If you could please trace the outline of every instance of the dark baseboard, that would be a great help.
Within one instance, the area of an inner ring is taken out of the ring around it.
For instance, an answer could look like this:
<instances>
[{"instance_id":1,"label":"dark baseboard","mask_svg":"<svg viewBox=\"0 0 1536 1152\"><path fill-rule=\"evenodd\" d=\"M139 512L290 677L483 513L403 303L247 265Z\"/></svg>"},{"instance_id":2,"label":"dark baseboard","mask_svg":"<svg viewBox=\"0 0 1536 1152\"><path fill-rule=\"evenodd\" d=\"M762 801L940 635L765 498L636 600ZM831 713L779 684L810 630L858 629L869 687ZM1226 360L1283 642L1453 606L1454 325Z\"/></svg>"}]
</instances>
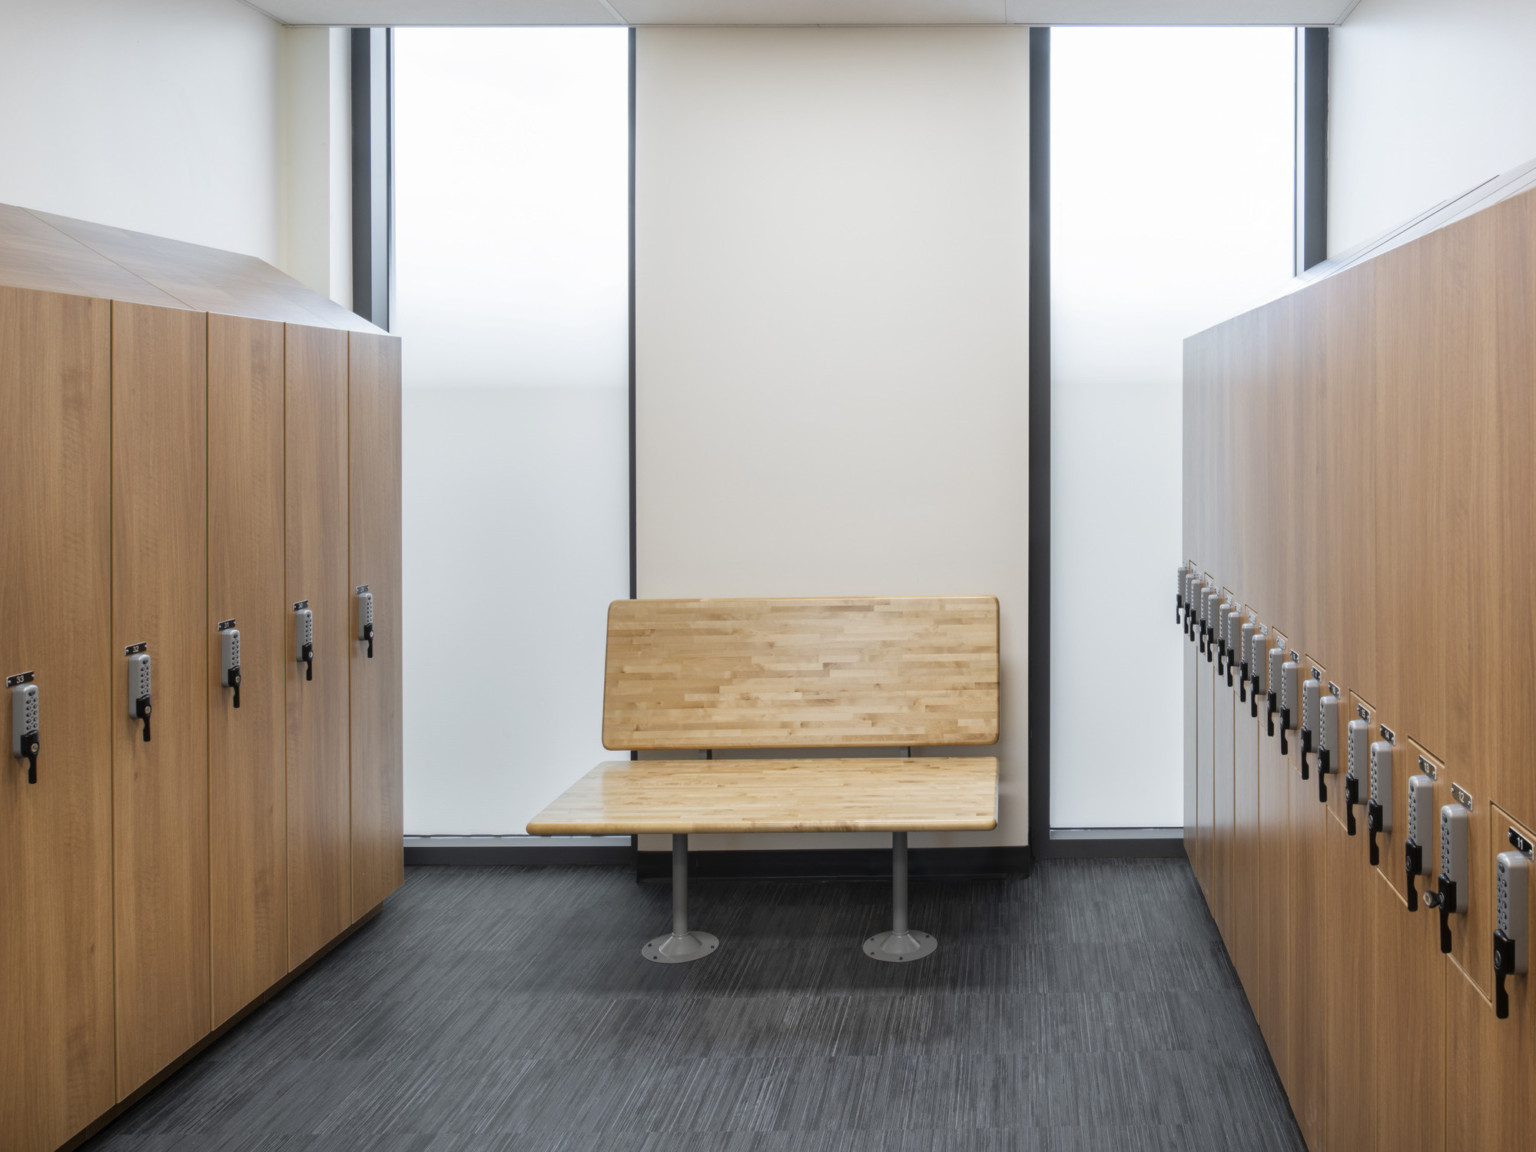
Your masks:
<instances>
[{"instance_id":1,"label":"dark baseboard","mask_svg":"<svg viewBox=\"0 0 1536 1152\"><path fill-rule=\"evenodd\" d=\"M1051 859L1098 859L1181 858L1186 856L1181 829L1058 829L1052 830L1044 857Z\"/></svg>"},{"instance_id":2,"label":"dark baseboard","mask_svg":"<svg viewBox=\"0 0 1536 1152\"><path fill-rule=\"evenodd\" d=\"M404 849L404 863L409 866L488 867L506 866L533 867L545 866L556 867L584 866L633 867L636 854L631 840L627 843L613 843L614 838L603 838L591 843L550 843L535 837L407 837Z\"/></svg>"},{"instance_id":3,"label":"dark baseboard","mask_svg":"<svg viewBox=\"0 0 1536 1152\"><path fill-rule=\"evenodd\" d=\"M889 848L848 849L689 851L688 860L689 879L758 879L873 880L890 881L892 862ZM922 878L992 878L1010 875L1029 875L1033 866L1033 854L1028 846L912 848L909 853L909 875ZM636 852L636 874L638 880L671 880L671 854L665 851Z\"/></svg>"}]
</instances>

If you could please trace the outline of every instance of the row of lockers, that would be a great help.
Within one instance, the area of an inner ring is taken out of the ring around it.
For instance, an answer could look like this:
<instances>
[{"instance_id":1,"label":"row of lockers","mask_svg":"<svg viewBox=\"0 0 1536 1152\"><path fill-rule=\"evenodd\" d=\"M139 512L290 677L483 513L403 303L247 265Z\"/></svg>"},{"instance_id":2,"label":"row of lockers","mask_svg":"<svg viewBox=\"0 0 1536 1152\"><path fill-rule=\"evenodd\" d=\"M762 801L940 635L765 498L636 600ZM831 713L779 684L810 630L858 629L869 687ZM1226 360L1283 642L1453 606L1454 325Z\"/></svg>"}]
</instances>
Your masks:
<instances>
[{"instance_id":1,"label":"row of lockers","mask_svg":"<svg viewBox=\"0 0 1536 1152\"><path fill-rule=\"evenodd\" d=\"M1533 830L1492 796L1475 795L1457 770L1415 739L1411 717L1383 717L1363 694L1335 681L1323 664L1191 563L1177 572L1176 614L1188 638L1185 692L1186 844L1195 872L1278 1068L1310 1149L1491 1149L1527 1146L1536 1120L1536 999L1528 991Z\"/></svg>"},{"instance_id":2,"label":"row of lockers","mask_svg":"<svg viewBox=\"0 0 1536 1152\"><path fill-rule=\"evenodd\" d=\"M401 881L400 445L399 342L388 335L0 287L0 487L8 502L0 546L0 670L7 679L11 764L0 786L0 1149L55 1149L144 1086L366 917Z\"/></svg>"}]
</instances>

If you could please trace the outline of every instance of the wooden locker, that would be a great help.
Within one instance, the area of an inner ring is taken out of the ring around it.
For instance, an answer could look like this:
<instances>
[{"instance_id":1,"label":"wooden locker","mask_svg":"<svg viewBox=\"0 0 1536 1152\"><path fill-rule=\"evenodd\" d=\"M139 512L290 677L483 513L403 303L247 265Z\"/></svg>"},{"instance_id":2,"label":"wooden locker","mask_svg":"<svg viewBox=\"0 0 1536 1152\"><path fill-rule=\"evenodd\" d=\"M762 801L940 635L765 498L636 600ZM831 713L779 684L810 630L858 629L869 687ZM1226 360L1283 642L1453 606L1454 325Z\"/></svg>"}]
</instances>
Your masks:
<instances>
[{"instance_id":1,"label":"wooden locker","mask_svg":"<svg viewBox=\"0 0 1536 1152\"><path fill-rule=\"evenodd\" d=\"M1279 753L1279 717L1275 717L1276 735L1269 736L1267 700L1260 701L1258 878L1257 933L1259 948L1259 997L1253 1006L1277 1070L1286 1081L1291 1054L1288 967L1286 959L1289 936L1289 909L1294 878L1290 866L1290 790L1288 759ZM1271 632L1271 646L1286 647L1285 636Z\"/></svg>"},{"instance_id":2,"label":"wooden locker","mask_svg":"<svg viewBox=\"0 0 1536 1152\"><path fill-rule=\"evenodd\" d=\"M126 1097L209 1032L211 1025L209 899L207 692L206 314L117 302L112 305L112 551L111 704L118 1097ZM129 715L127 646L145 643L152 661L152 741L143 740L145 725Z\"/></svg>"},{"instance_id":3,"label":"wooden locker","mask_svg":"<svg viewBox=\"0 0 1536 1152\"><path fill-rule=\"evenodd\" d=\"M1186 635L1183 637L1184 651L1183 702L1184 734L1183 754L1184 758L1184 843L1186 856L1193 868L1197 853L1197 786L1199 704L1198 703L1199 681L1197 662L1202 659L1194 636Z\"/></svg>"},{"instance_id":4,"label":"wooden locker","mask_svg":"<svg viewBox=\"0 0 1536 1152\"><path fill-rule=\"evenodd\" d=\"M396 337L354 333L350 335L349 404L350 438L350 583L354 591L365 584L373 597L374 633L371 656L355 625L351 645L351 744L353 919L367 913L403 883L401 571L401 433L400 344Z\"/></svg>"},{"instance_id":5,"label":"wooden locker","mask_svg":"<svg viewBox=\"0 0 1536 1152\"><path fill-rule=\"evenodd\" d=\"M1447 1116L1447 1147L1501 1150L1527 1147L1536 1126L1536 998L1531 992L1532 974L1508 977L1509 1017L1501 1021L1476 987L1452 965L1446 965L1447 1059L1447 1099L1458 1104ZM1507 835L1512 828L1528 842L1536 843L1536 831L1515 821L1509 813L1492 807L1490 843L1474 867L1492 875L1498 853L1513 851ZM1528 892L1528 918L1536 924L1536 887L1534 883Z\"/></svg>"},{"instance_id":6,"label":"wooden locker","mask_svg":"<svg viewBox=\"0 0 1536 1152\"><path fill-rule=\"evenodd\" d=\"M1310 766L1307 780L1301 778L1300 701L1297 702L1297 730L1290 735L1286 777L1288 784L1289 917L1285 943L1287 997L1290 1016L1288 1031L1289 1059L1283 1075L1296 1119L1310 1148L1320 1149L1324 1124L1324 1017L1326 969L1326 806L1319 801L1314 753L1306 757ZM1300 662L1299 681L1314 678L1326 683L1326 672L1305 656Z\"/></svg>"},{"instance_id":7,"label":"wooden locker","mask_svg":"<svg viewBox=\"0 0 1536 1152\"><path fill-rule=\"evenodd\" d=\"M8 502L0 533L0 677L34 671L39 709L37 782L28 784L27 765L11 758L10 699L3 701L6 738L0 777L0 1081L0 1117L4 1117L4 1147L25 1152L56 1148L116 1101L112 969L110 675L115 666L107 648L110 602L110 304L104 300L0 287L0 488Z\"/></svg>"},{"instance_id":8,"label":"wooden locker","mask_svg":"<svg viewBox=\"0 0 1536 1152\"><path fill-rule=\"evenodd\" d=\"M208 656L210 865L212 952L212 1025L217 1027L284 976L288 969L285 733L287 648L284 555L284 325L213 314L208 317L208 459L209 589L205 631ZM224 685L219 623L234 619L240 638L240 708L234 708L235 692Z\"/></svg>"},{"instance_id":9,"label":"wooden locker","mask_svg":"<svg viewBox=\"0 0 1536 1152\"><path fill-rule=\"evenodd\" d=\"M1324 908L1325 962L1323 979L1324 1047L1326 1081L1323 1096L1322 1148L1332 1150L1368 1150L1374 1145L1371 1072L1380 1058L1372 1013L1372 986L1377 977L1370 917L1370 899L1380 882L1369 865L1361 837L1348 837L1344 824L1330 815L1323 832L1327 854Z\"/></svg>"},{"instance_id":10,"label":"wooden locker","mask_svg":"<svg viewBox=\"0 0 1536 1152\"><path fill-rule=\"evenodd\" d=\"M1196 670L1197 723L1196 798L1196 852L1191 864L1208 904L1211 900L1211 865L1212 855L1215 728L1214 721L1216 694L1214 670L1216 640L1210 638L1204 645L1204 651L1197 651Z\"/></svg>"},{"instance_id":11,"label":"wooden locker","mask_svg":"<svg viewBox=\"0 0 1536 1152\"><path fill-rule=\"evenodd\" d=\"M1211 845L1209 859L1211 911L1230 954L1233 947L1232 924L1232 892L1234 797L1234 778L1236 688L1228 686L1224 669L1214 677L1213 746L1211 828ZM1222 604L1223 616L1235 608L1234 597L1225 592Z\"/></svg>"},{"instance_id":12,"label":"wooden locker","mask_svg":"<svg viewBox=\"0 0 1536 1152\"><path fill-rule=\"evenodd\" d=\"M1373 870L1369 914L1372 931L1371 1017L1377 1058L1371 1063L1372 1113L1376 1152L1441 1152L1445 1149L1446 1023L1446 962L1438 951L1436 919L1423 913L1409 914L1399 889L1387 883L1379 870Z\"/></svg>"},{"instance_id":13,"label":"wooden locker","mask_svg":"<svg viewBox=\"0 0 1536 1152\"><path fill-rule=\"evenodd\" d=\"M286 326L286 623L287 783L289 968L301 964L352 922L349 731L349 665L354 607L348 584L348 333L291 324ZM306 601L313 616L313 671L300 661L293 604Z\"/></svg>"},{"instance_id":14,"label":"wooden locker","mask_svg":"<svg viewBox=\"0 0 1536 1152\"><path fill-rule=\"evenodd\" d=\"M1263 701L1259 701L1259 716L1255 717L1250 689L1249 700L1237 699L1234 716L1234 762L1231 912L1231 956L1251 1004L1257 1005L1259 994L1258 970L1261 960L1258 931L1260 891L1259 766Z\"/></svg>"}]
</instances>

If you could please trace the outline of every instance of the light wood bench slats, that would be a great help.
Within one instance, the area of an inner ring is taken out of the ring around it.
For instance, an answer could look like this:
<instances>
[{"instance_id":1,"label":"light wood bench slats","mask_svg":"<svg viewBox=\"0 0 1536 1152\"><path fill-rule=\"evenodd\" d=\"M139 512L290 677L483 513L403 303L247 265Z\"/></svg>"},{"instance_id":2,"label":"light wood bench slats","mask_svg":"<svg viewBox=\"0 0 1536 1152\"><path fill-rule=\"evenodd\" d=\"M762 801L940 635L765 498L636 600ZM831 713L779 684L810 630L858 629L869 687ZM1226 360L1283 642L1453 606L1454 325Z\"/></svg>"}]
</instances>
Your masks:
<instances>
[{"instance_id":1,"label":"light wood bench slats","mask_svg":"<svg viewBox=\"0 0 1536 1152\"><path fill-rule=\"evenodd\" d=\"M989 757L935 757L910 759L858 758L609 761L598 766L527 825L532 835L580 835L664 833L823 832L891 832L929 829L988 830L996 827L997 759Z\"/></svg>"},{"instance_id":2,"label":"light wood bench slats","mask_svg":"<svg viewBox=\"0 0 1536 1152\"><path fill-rule=\"evenodd\" d=\"M981 745L995 743L998 733L998 604L992 596L862 598L653 600L617 601L610 606L602 744L609 749L743 749Z\"/></svg>"}]
</instances>

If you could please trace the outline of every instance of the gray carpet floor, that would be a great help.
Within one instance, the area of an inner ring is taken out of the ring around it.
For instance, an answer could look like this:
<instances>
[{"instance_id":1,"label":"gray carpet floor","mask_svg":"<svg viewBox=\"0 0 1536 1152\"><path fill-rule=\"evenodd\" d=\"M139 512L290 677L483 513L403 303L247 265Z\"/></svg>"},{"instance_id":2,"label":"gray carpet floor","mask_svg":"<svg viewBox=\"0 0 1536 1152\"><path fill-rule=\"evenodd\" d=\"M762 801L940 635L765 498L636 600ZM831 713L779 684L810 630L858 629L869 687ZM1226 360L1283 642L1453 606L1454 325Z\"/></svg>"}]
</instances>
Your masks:
<instances>
[{"instance_id":1,"label":"gray carpet floor","mask_svg":"<svg viewBox=\"0 0 1536 1152\"><path fill-rule=\"evenodd\" d=\"M524 1152L1004 1152L1305 1151L1303 1143L1240 986L1184 860L1045 862L1027 879L913 882L911 924L940 937L936 955L908 966L873 963L859 951L862 938L889 925L888 887L872 883L695 881L692 924L721 936L720 951L698 963L664 968L642 960L639 945L669 925L669 889L612 869L413 868L380 916L86 1145L93 1152L363 1152Z\"/></svg>"}]
</instances>

